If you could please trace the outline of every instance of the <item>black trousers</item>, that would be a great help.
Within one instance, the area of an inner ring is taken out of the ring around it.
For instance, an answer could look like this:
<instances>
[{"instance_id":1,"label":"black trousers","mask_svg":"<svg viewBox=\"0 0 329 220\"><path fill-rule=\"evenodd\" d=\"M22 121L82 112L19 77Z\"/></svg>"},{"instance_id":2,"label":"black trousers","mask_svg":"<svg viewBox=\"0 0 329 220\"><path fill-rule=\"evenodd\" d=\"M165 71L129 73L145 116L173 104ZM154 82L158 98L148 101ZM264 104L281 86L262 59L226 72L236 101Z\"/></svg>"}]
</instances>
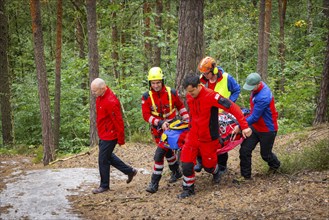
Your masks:
<instances>
[{"instance_id":1,"label":"black trousers","mask_svg":"<svg viewBox=\"0 0 329 220\"><path fill-rule=\"evenodd\" d=\"M110 176L110 165L111 165L127 175L133 172L133 168L132 167L127 165L118 157L113 153L113 151L117 143L117 140L106 141L104 140L100 140L99 143L99 156L98 158L99 170L101 178L100 187L105 188L109 188Z\"/></svg>"},{"instance_id":2,"label":"black trousers","mask_svg":"<svg viewBox=\"0 0 329 220\"><path fill-rule=\"evenodd\" d=\"M228 156L228 152L226 152L226 153L218 155L217 156L218 163L219 167L219 170L222 171L226 170L227 166Z\"/></svg>"},{"instance_id":3,"label":"black trousers","mask_svg":"<svg viewBox=\"0 0 329 220\"><path fill-rule=\"evenodd\" d=\"M258 143L260 143L260 152L262 159L268 163L269 167L276 169L280 167L280 162L277 157L272 151L273 146L275 138L277 133L276 131L270 132L260 132L256 131L253 127L251 127L253 132L251 136L249 138L245 139L241 145L240 152L240 167L241 175L246 178L250 178L252 169L251 167L252 163L252 152L255 148Z\"/></svg>"}]
</instances>

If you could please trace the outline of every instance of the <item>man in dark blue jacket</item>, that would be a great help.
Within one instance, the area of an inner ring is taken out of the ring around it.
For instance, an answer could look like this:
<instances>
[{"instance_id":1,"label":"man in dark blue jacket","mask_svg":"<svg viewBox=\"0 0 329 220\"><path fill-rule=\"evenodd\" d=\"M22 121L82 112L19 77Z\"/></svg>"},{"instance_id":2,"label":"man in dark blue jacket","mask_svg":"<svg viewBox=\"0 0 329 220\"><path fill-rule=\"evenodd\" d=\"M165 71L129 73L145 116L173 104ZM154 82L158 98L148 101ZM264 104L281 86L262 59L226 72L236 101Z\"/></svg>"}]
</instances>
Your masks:
<instances>
[{"instance_id":1,"label":"man in dark blue jacket","mask_svg":"<svg viewBox=\"0 0 329 220\"><path fill-rule=\"evenodd\" d=\"M250 102L251 114L247 117L247 121L252 130L252 135L241 144L240 153L240 165L241 177L235 180L244 181L242 180L251 179L252 152L258 143L260 143L260 153L263 160L266 161L270 168L269 171L274 172L280 167L280 162L276 156L272 151L273 146L278 129L278 121L277 123L278 114L276 110L274 97L270 89L261 79L260 75L257 73L250 73L246 79L243 89L251 91Z\"/></svg>"}]
</instances>

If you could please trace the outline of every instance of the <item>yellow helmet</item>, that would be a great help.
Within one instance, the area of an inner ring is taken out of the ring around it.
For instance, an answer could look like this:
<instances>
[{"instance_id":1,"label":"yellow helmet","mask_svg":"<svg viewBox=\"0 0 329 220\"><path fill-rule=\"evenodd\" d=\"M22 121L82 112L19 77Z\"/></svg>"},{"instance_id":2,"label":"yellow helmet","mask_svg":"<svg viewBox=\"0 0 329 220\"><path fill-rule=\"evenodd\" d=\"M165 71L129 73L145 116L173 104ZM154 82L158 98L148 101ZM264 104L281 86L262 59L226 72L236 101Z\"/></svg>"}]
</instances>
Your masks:
<instances>
[{"instance_id":1,"label":"yellow helmet","mask_svg":"<svg viewBox=\"0 0 329 220\"><path fill-rule=\"evenodd\" d=\"M160 67L153 67L149 70L148 75L148 81L157 80L163 80L163 76L162 71Z\"/></svg>"}]
</instances>

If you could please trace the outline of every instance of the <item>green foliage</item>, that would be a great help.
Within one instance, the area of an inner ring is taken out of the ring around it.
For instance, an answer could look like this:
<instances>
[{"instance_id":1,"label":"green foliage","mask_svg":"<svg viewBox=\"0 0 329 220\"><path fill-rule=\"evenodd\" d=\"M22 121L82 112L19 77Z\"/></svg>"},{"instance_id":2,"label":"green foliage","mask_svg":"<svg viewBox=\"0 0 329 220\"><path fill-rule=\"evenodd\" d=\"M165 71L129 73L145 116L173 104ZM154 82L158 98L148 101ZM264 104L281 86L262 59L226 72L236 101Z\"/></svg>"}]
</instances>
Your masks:
<instances>
[{"instance_id":1,"label":"green foliage","mask_svg":"<svg viewBox=\"0 0 329 220\"><path fill-rule=\"evenodd\" d=\"M148 123L143 120L141 112L141 95L148 90L147 73L144 68L150 68L154 63L146 56L145 41L162 48L161 67L165 76L165 81L168 86L175 87L178 29L178 1L172 1L169 10L163 10L162 17L163 26L159 31L153 22L158 15L153 7L151 13L144 15L142 7L143 1L125 1L125 4L113 4L108 1L100 1L97 5L97 14L98 46L100 57L100 74L119 97L123 106L127 140L136 141L150 140ZM268 83L274 94L279 115L279 133L288 133L312 124L323 66L325 43L324 37L327 33L321 0L316 0L312 2L314 8L309 16L312 20L312 30L308 30L307 22L308 16L306 2L288 2L285 25L285 71L280 70L281 63L278 58L279 24L277 13L277 1L272 4L271 39L268 67ZM256 72L257 58L259 5L254 5L249 0L224 0L219 3L215 1L205 1L204 19L205 55L213 56L226 71L236 78L239 84L243 85L246 76L251 72ZM40 114L37 79L34 61L29 5L27 1L14 0L5 2L9 25L9 62L12 84L12 105L14 117L14 131L16 144L39 146L41 142L41 131ZM81 6L80 11L75 10L71 1L64 2L62 64L60 145L57 153L76 153L89 144L89 69L88 58L82 59L78 57L75 35L76 22L78 18L86 19L85 7ZM51 105L54 101L54 67L56 10L56 1L47 1L41 4L44 41ZM243 91L237 103L245 107L249 107L249 92ZM150 37L144 37L145 28L142 23L146 15L151 19ZM111 33L113 24L118 28L118 42L112 43ZM284 76L285 80L284 91L278 91L278 81ZM84 23L84 42L87 53L87 31ZM119 61L115 61L111 56L114 51L118 53ZM120 78L114 77L114 68L119 69ZM115 11L117 17L111 17Z\"/></svg>"},{"instance_id":2,"label":"green foliage","mask_svg":"<svg viewBox=\"0 0 329 220\"><path fill-rule=\"evenodd\" d=\"M33 163L38 164L36 163L41 163L43 160L43 156L44 152L43 150L43 146L39 145L41 146L39 146L33 149L35 150L33 150L34 154L33 152L34 157L32 161Z\"/></svg>"},{"instance_id":3,"label":"green foliage","mask_svg":"<svg viewBox=\"0 0 329 220\"><path fill-rule=\"evenodd\" d=\"M0 147L0 155L28 155L33 156L33 163L40 163L43 159L43 146L39 145L40 146L31 145L27 146L27 145L20 144L22 145L16 145L13 147Z\"/></svg>"},{"instance_id":4,"label":"green foliage","mask_svg":"<svg viewBox=\"0 0 329 220\"><path fill-rule=\"evenodd\" d=\"M82 153L86 152L90 150L90 147L84 146L73 146L75 147L71 147L68 149L63 149L63 148L59 151L56 152L56 159L61 158L65 158L78 153Z\"/></svg>"},{"instance_id":5,"label":"green foliage","mask_svg":"<svg viewBox=\"0 0 329 220\"><path fill-rule=\"evenodd\" d=\"M134 132L131 137L131 142L136 143L147 143L151 144L154 143L153 139L150 133L151 132L142 133Z\"/></svg>"},{"instance_id":6,"label":"green foliage","mask_svg":"<svg viewBox=\"0 0 329 220\"><path fill-rule=\"evenodd\" d=\"M288 174L292 174L307 170L315 171L328 170L329 168L329 139L325 139L319 142L316 142L312 145L299 152L295 152L288 154L280 155L280 158L282 165L280 169L280 172Z\"/></svg>"}]
</instances>

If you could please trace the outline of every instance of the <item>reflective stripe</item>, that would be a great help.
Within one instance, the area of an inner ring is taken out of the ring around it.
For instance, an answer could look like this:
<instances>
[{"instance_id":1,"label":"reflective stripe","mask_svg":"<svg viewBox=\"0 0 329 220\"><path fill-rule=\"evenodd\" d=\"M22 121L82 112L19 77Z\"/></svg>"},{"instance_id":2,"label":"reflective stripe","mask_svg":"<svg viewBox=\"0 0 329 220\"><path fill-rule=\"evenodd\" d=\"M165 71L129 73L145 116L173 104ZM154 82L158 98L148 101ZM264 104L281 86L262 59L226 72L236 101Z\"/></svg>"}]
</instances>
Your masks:
<instances>
[{"instance_id":1,"label":"reflective stripe","mask_svg":"<svg viewBox=\"0 0 329 220\"><path fill-rule=\"evenodd\" d=\"M149 120L148 121L151 125L153 121L155 119L157 119L153 116L150 116Z\"/></svg>"},{"instance_id":2,"label":"reflective stripe","mask_svg":"<svg viewBox=\"0 0 329 220\"><path fill-rule=\"evenodd\" d=\"M163 163L162 165L156 164L154 164L154 168L157 169L163 169L164 167Z\"/></svg>"},{"instance_id":3,"label":"reflective stripe","mask_svg":"<svg viewBox=\"0 0 329 220\"><path fill-rule=\"evenodd\" d=\"M171 88L169 87L165 87L167 91L168 95L169 103L169 113L165 114L161 114L157 112L157 109L152 95L152 91L150 89L149 93L150 99L151 97L152 106L154 110L154 111L151 112L151 114L156 116L160 116L164 118L166 118L172 114L174 111L175 113L175 109L173 109L172 105L172 101Z\"/></svg>"},{"instance_id":4,"label":"reflective stripe","mask_svg":"<svg viewBox=\"0 0 329 220\"><path fill-rule=\"evenodd\" d=\"M184 120L189 119L189 115L187 114L185 115L183 115L182 118Z\"/></svg>"},{"instance_id":5,"label":"reflective stripe","mask_svg":"<svg viewBox=\"0 0 329 220\"><path fill-rule=\"evenodd\" d=\"M182 108L179 112L180 116L181 115L186 112L187 114L187 112L186 108Z\"/></svg>"},{"instance_id":6,"label":"reflective stripe","mask_svg":"<svg viewBox=\"0 0 329 220\"><path fill-rule=\"evenodd\" d=\"M172 162L170 162L168 161L169 166L170 165L174 165L176 162L176 160Z\"/></svg>"},{"instance_id":7,"label":"reflective stripe","mask_svg":"<svg viewBox=\"0 0 329 220\"><path fill-rule=\"evenodd\" d=\"M153 174L160 175L162 174L162 170L160 171L153 171Z\"/></svg>"},{"instance_id":8,"label":"reflective stripe","mask_svg":"<svg viewBox=\"0 0 329 220\"><path fill-rule=\"evenodd\" d=\"M174 165L176 162L176 155L174 155L170 158L166 158L169 165Z\"/></svg>"},{"instance_id":9,"label":"reflective stripe","mask_svg":"<svg viewBox=\"0 0 329 220\"><path fill-rule=\"evenodd\" d=\"M192 186L194 184L195 180L195 176L188 178L190 177L183 176L183 186Z\"/></svg>"},{"instance_id":10,"label":"reflective stripe","mask_svg":"<svg viewBox=\"0 0 329 220\"><path fill-rule=\"evenodd\" d=\"M195 183L189 183L183 182L183 186L191 186Z\"/></svg>"},{"instance_id":11,"label":"reflective stripe","mask_svg":"<svg viewBox=\"0 0 329 220\"><path fill-rule=\"evenodd\" d=\"M176 156L174 154L172 157L168 158L166 158L168 162L169 161L176 160Z\"/></svg>"},{"instance_id":12,"label":"reflective stripe","mask_svg":"<svg viewBox=\"0 0 329 220\"><path fill-rule=\"evenodd\" d=\"M183 176L183 178L184 182L188 182L193 181L195 180L195 176L193 177L189 177Z\"/></svg>"}]
</instances>

